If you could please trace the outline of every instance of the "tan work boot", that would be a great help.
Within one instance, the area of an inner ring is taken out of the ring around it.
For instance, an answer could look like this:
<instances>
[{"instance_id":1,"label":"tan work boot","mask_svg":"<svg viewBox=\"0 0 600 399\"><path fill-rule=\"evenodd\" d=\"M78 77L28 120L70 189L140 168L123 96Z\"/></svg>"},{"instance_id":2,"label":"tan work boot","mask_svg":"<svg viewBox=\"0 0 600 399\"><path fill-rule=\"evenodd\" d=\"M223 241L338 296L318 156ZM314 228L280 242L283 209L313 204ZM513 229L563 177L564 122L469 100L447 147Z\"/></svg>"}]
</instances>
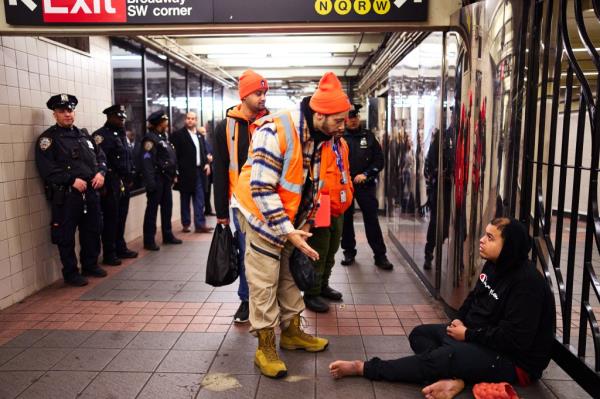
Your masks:
<instances>
[{"instance_id":1,"label":"tan work boot","mask_svg":"<svg viewBox=\"0 0 600 399\"><path fill-rule=\"evenodd\" d=\"M289 326L284 330L282 331L280 341L280 348L289 350L302 349L311 352L319 352L325 350L329 344L327 339L315 337L303 331L300 325L300 315L296 315L290 322Z\"/></svg>"},{"instance_id":2,"label":"tan work boot","mask_svg":"<svg viewBox=\"0 0 600 399\"><path fill-rule=\"evenodd\" d=\"M285 364L279 357L277 353L275 339L274 328L268 328L266 329L257 330L259 344L255 354L255 363L260 369L262 374L268 377L275 378L280 378L287 375L287 369Z\"/></svg>"}]
</instances>

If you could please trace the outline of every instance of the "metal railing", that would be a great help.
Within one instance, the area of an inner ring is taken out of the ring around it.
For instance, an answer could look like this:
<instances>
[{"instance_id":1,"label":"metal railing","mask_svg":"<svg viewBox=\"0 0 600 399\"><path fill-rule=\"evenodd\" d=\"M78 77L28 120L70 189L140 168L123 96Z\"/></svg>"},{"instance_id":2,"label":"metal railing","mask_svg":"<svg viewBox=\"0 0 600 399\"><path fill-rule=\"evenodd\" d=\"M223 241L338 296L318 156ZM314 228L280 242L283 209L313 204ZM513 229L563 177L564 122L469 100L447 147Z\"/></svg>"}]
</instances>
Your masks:
<instances>
[{"instance_id":1,"label":"metal railing","mask_svg":"<svg viewBox=\"0 0 600 399\"><path fill-rule=\"evenodd\" d=\"M599 46L600 0L547 0L531 2L526 6L530 21L522 44L526 48L525 67L521 72L526 76L522 111L525 118L514 125L524 139L519 183L521 188L512 210L521 220L529 225L534 237L534 256L557 295L557 316L561 316L557 327L554 360L593 397L600 397L600 330L594 309L600 302L600 282L594 269L600 257L600 220L598 198L598 170L600 155L600 58L594 45ZM590 36L595 33L594 41Z\"/></svg>"}]
</instances>

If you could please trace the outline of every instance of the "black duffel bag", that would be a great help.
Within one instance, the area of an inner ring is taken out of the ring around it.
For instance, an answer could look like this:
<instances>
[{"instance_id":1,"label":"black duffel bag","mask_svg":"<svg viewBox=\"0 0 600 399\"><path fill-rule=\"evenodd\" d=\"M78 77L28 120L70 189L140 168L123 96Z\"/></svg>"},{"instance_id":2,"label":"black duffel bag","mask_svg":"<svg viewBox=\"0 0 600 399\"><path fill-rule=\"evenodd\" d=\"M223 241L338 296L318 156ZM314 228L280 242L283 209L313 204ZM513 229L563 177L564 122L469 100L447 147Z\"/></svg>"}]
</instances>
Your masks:
<instances>
[{"instance_id":1,"label":"black duffel bag","mask_svg":"<svg viewBox=\"0 0 600 399\"><path fill-rule=\"evenodd\" d=\"M237 278L239 274L238 261L238 247L237 242L232 233L228 225L217 224L213 236L207 260L206 275L205 280L207 284L216 287L228 285L234 282Z\"/></svg>"},{"instance_id":2,"label":"black duffel bag","mask_svg":"<svg viewBox=\"0 0 600 399\"><path fill-rule=\"evenodd\" d=\"M306 291L312 288L316 283L316 273L312 262L309 257L296 248L294 250L290 258L290 271L296 284L301 291Z\"/></svg>"}]
</instances>

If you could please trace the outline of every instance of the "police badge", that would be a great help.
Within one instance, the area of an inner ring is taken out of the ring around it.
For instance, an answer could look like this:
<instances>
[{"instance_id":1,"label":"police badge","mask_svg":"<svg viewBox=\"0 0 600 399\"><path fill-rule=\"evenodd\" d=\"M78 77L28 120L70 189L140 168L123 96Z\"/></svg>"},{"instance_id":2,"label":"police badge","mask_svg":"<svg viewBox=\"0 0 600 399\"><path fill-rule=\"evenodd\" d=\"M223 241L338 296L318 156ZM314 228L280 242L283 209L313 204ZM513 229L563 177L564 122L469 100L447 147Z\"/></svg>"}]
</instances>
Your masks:
<instances>
[{"instance_id":1,"label":"police badge","mask_svg":"<svg viewBox=\"0 0 600 399\"><path fill-rule=\"evenodd\" d=\"M52 143L52 139L48 137L41 137L39 143L40 149L43 151L45 151L50 147Z\"/></svg>"}]
</instances>

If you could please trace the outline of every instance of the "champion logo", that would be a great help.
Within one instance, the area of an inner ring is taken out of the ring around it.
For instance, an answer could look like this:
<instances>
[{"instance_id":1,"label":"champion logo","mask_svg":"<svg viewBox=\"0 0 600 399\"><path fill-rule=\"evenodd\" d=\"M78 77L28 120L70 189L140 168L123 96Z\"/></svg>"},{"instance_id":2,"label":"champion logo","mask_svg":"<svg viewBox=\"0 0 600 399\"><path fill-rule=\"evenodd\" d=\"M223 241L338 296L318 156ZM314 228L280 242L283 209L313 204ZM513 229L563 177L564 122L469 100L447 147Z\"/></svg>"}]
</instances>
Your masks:
<instances>
[{"instance_id":1,"label":"champion logo","mask_svg":"<svg viewBox=\"0 0 600 399\"><path fill-rule=\"evenodd\" d=\"M498 300L499 298L496 292L491 287L487 282L488 277L487 276L486 274L482 273L481 273L479 277L480 280L484 287L489 291L489 295L493 297L494 299Z\"/></svg>"},{"instance_id":2,"label":"champion logo","mask_svg":"<svg viewBox=\"0 0 600 399\"><path fill-rule=\"evenodd\" d=\"M261 80L260 85L261 83L261 87L265 87L266 85L266 84L265 80Z\"/></svg>"}]
</instances>

